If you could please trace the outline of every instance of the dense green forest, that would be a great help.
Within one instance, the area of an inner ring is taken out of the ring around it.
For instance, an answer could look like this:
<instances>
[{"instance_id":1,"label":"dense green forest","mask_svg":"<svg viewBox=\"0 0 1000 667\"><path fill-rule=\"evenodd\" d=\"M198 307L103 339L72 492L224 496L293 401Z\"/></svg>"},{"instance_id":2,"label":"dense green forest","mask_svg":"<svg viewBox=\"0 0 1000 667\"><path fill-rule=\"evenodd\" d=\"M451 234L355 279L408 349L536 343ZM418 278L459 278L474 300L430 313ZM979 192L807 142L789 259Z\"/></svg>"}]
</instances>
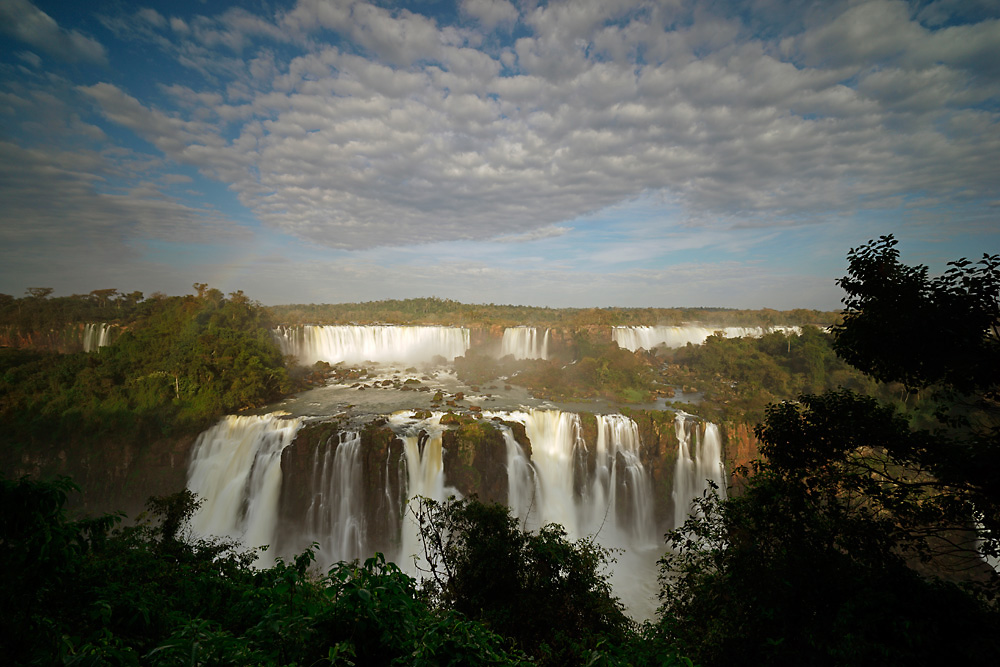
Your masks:
<instances>
[{"instance_id":1,"label":"dense green forest","mask_svg":"<svg viewBox=\"0 0 1000 667\"><path fill-rule=\"evenodd\" d=\"M62 354L38 349L0 348L0 420L5 426L0 442L7 450L60 441L94 442L102 438L145 438L200 430L223 414L266 404L293 389L289 373L271 331L267 311L238 291L228 296L199 283L198 294L181 297L154 297L121 305L128 324L113 344L91 353ZM106 315L118 305L91 303L92 309L66 310L64 301L30 297L33 306L21 315L40 326L66 323L68 318Z\"/></svg>"},{"instance_id":2,"label":"dense green forest","mask_svg":"<svg viewBox=\"0 0 1000 667\"><path fill-rule=\"evenodd\" d=\"M148 515L125 527L115 517L71 518L65 508L71 482L0 479L0 563L11 576L0 594L7 617L0 630L3 654L15 664L377 665L381 664L798 665L990 664L1000 652L999 578L980 556L1000 556L1000 360L1000 256L957 262L939 278L900 262L894 238L886 237L850 251L843 319L828 333L807 326L800 337L771 334L757 340L712 337L704 346L633 354L581 333L574 340L576 363L525 363L514 378L538 393L640 401L678 387L704 394L697 411L712 419L756 419L761 458L737 473L737 493L704 496L695 515L666 536L660 583L662 604L654 621L638 626L625 617L603 574L609 554L587 539L571 543L558 525L525 534L503 508L467 501L421 506L421 532L430 578L418 583L378 556L364 563L340 563L324 574L311 571L312 550L265 570L254 569L237 545L192 540L183 527L198 501L188 493L151 500ZM237 292L228 296L196 284L197 295L143 299L121 307L129 322L115 344L90 354L0 349L0 412L7 451L53 438L143 437L201 427L221 413L265 403L293 387L270 331L273 314ZM468 357L456 364L469 377L494 375L506 362ZM53 299L39 292L37 311Z\"/></svg>"},{"instance_id":3,"label":"dense green forest","mask_svg":"<svg viewBox=\"0 0 1000 667\"><path fill-rule=\"evenodd\" d=\"M710 336L703 345L658 351L657 360L661 362L660 382L703 395L698 407L699 416L716 421L743 421L756 424L763 418L766 406L775 402L793 399L802 394L818 393L839 388L846 388L867 395L877 395L888 400L897 395L897 386L879 383L845 362L835 351L833 334L806 325L800 335L773 332L761 337L728 338L718 335Z\"/></svg>"}]
</instances>

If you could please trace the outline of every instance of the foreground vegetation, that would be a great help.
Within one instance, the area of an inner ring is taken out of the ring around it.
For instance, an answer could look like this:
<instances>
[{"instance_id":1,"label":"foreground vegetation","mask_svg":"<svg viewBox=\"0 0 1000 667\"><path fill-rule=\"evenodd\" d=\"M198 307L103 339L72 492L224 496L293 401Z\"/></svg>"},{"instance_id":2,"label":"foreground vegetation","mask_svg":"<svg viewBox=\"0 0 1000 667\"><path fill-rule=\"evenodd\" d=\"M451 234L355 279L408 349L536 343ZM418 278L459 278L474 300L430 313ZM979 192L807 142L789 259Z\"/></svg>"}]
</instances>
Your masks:
<instances>
[{"instance_id":1,"label":"foreground vegetation","mask_svg":"<svg viewBox=\"0 0 1000 667\"><path fill-rule=\"evenodd\" d=\"M257 554L243 553L232 543L184 540L183 527L198 503L189 492L150 501L151 516L130 527L116 528L117 516L72 522L62 509L72 485L66 480L49 483L0 479L0 568L17 573L0 592L6 620L0 627L0 648L9 664L128 665L641 665L691 665L645 635L625 617L604 576L606 554L590 541L569 542L558 527L547 527L537 534L522 533L504 507L470 502L425 506L421 512L424 538L435 567L433 580L423 586L378 554L363 563L338 563L321 576L310 570L315 554L312 550L262 571L250 566Z\"/></svg>"},{"instance_id":2,"label":"foreground vegetation","mask_svg":"<svg viewBox=\"0 0 1000 667\"><path fill-rule=\"evenodd\" d=\"M771 404L756 431L763 457L745 472L741 494L727 500L707 496L694 517L667 537L670 549L662 562L664 587L660 626L679 649L708 664L987 664L1000 655L1000 613L997 608L998 576L981 558L1000 553L1000 490L995 473L1000 463L1000 379L988 369L1000 368L1000 256L986 256L980 263L958 262L943 277L929 280L926 268L901 265L891 236L850 252L850 274L839 282L848 293L844 322L835 332L836 352L872 378L901 384L907 393L922 392L925 403L917 410L907 411L845 389L802 395L797 400ZM918 321L921 335L912 335Z\"/></svg>"}]
</instances>

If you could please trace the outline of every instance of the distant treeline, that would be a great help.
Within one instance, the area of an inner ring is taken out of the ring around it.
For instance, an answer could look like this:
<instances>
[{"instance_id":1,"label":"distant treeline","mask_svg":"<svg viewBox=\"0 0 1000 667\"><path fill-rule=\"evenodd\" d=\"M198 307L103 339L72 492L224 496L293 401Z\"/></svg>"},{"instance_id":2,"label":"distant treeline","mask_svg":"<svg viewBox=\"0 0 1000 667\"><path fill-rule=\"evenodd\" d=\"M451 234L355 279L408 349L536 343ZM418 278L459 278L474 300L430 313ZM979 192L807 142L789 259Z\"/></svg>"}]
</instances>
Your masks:
<instances>
[{"instance_id":1,"label":"distant treeline","mask_svg":"<svg viewBox=\"0 0 1000 667\"><path fill-rule=\"evenodd\" d=\"M383 323L393 324L490 325L506 326L527 325L570 328L595 325L626 326L677 325L688 322L701 322L717 326L830 325L838 321L840 312L800 309L782 311L770 309L746 310L695 307L675 308L558 308L488 304L466 304L439 297L342 304L299 304L274 306L270 309L275 320L284 324L360 324Z\"/></svg>"},{"instance_id":2,"label":"distant treeline","mask_svg":"<svg viewBox=\"0 0 1000 667\"><path fill-rule=\"evenodd\" d=\"M805 309L784 310L765 309L753 310L699 307L657 308L558 308L492 304L467 304L447 299L425 298L334 304L292 304L267 307L271 319L278 324L426 324L465 326L478 324L505 326L528 325L553 327L678 325L694 321L719 326L832 325L838 321L840 312ZM0 326L21 331L39 331L58 328L72 323L111 322L126 324L139 315L143 301L165 299L167 295L157 292L147 298L141 291L124 292L114 289L98 289L87 294L53 297L51 288L30 288L23 298L0 293ZM201 295L217 291L199 283L195 286Z\"/></svg>"}]
</instances>

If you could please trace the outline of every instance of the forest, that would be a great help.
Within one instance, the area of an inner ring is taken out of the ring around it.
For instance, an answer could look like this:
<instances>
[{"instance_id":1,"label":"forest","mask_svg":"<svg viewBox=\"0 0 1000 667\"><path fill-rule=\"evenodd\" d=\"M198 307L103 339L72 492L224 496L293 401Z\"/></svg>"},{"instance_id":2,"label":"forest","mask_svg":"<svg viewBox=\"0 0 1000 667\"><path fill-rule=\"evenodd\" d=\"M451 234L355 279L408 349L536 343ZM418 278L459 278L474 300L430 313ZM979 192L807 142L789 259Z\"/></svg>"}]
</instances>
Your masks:
<instances>
[{"instance_id":1,"label":"forest","mask_svg":"<svg viewBox=\"0 0 1000 667\"><path fill-rule=\"evenodd\" d=\"M317 573L313 549L261 570L242 544L193 538L185 523L201 502L188 491L149 499L146 512L126 522L120 513L81 518L70 507L80 489L69 479L0 478L0 563L10 575L0 594L7 619L0 629L0 645L13 664L370 665L751 665L990 664L1000 652L999 576L982 558L1000 556L1000 382L1000 255L953 262L941 276L900 262L895 239L884 237L849 251L843 312L827 321L814 312L763 314L777 324L833 325L830 332L806 325L798 337L775 333L757 339L712 337L704 345L632 353L583 332L574 338L575 364L527 363L512 381L551 395L639 402L698 392L706 419L753 422L760 456L736 472L730 494L706 494L689 520L665 536L659 583L661 605L654 619L640 624L628 618L609 587L605 567L612 554L589 539L570 540L558 524L527 533L504 507L471 500L420 503L420 536L428 564L424 579L412 579L379 554ZM192 296L102 294L59 299L39 287L24 298L0 298L6 331L59 328L96 319L123 323L117 341L91 354L10 346L0 349L0 416L4 471L23 453L67 442L90 447L197 431L226 413L264 405L292 391L305 373L283 358L270 332L277 321L436 321L488 312L494 323L557 325L579 316L590 325L688 321L692 312L561 311L472 306L434 299L348 306L266 308L237 291L227 296L199 282ZM504 362L467 357L456 362L458 373L492 375ZM759 324L744 311L711 315L718 324Z\"/></svg>"}]
</instances>

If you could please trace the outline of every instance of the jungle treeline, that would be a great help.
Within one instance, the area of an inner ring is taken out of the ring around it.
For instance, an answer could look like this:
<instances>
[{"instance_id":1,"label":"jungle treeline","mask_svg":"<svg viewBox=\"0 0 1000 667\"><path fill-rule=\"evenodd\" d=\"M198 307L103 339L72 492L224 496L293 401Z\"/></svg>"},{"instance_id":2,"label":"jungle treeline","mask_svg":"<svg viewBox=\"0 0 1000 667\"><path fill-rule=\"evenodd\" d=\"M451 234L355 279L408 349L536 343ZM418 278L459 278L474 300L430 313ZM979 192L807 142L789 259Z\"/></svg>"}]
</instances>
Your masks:
<instances>
[{"instance_id":1,"label":"jungle treeline","mask_svg":"<svg viewBox=\"0 0 1000 667\"><path fill-rule=\"evenodd\" d=\"M466 304L448 299L432 298L403 299L357 303L335 304L296 304L270 307L275 319L287 324L368 324L377 323L394 324L515 326L519 325L570 328L593 326L636 326L677 325L693 322L701 322L716 326L744 326L749 327L809 324L827 326L837 322L840 313L805 309L782 311L769 309L749 310L713 308L555 308L490 304Z\"/></svg>"}]
</instances>

